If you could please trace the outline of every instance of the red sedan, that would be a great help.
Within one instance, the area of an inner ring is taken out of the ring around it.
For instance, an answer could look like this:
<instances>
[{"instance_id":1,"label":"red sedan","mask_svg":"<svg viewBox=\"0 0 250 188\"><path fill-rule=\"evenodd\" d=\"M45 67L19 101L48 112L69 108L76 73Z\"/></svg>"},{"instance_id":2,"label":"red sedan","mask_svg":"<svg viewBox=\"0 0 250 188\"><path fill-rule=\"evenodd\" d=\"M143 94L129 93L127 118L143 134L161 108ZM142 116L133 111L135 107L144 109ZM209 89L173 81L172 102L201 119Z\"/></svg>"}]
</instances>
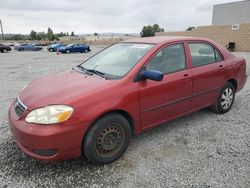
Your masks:
<instances>
[{"instance_id":1,"label":"red sedan","mask_svg":"<svg viewBox=\"0 0 250 188\"><path fill-rule=\"evenodd\" d=\"M246 71L246 63L244 59L233 55L223 47L208 39L184 37L150 37L130 40L113 45L105 49L71 70L42 78L31 83L21 91L9 109L9 124L15 140L18 145L26 154L40 160L55 161L84 156L90 161L97 164L103 164L111 162L122 156L128 146L131 135L139 133L178 117L183 116L203 108L210 107L214 111L221 114L229 111L233 105L235 94L243 88L247 78Z\"/></svg>"}]
</instances>

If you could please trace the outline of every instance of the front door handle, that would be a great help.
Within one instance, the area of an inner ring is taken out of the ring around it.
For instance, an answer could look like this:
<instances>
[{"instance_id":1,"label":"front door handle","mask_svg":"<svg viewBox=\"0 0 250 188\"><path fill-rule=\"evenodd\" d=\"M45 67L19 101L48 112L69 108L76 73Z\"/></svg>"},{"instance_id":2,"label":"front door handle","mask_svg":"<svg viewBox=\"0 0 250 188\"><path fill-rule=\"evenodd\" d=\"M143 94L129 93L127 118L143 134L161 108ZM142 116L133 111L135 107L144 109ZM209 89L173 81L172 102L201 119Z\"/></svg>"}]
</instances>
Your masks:
<instances>
[{"instance_id":1,"label":"front door handle","mask_svg":"<svg viewBox=\"0 0 250 188\"><path fill-rule=\"evenodd\" d=\"M188 75L186 72L183 76L182 80L189 81L190 79L189 73Z\"/></svg>"}]
</instances>

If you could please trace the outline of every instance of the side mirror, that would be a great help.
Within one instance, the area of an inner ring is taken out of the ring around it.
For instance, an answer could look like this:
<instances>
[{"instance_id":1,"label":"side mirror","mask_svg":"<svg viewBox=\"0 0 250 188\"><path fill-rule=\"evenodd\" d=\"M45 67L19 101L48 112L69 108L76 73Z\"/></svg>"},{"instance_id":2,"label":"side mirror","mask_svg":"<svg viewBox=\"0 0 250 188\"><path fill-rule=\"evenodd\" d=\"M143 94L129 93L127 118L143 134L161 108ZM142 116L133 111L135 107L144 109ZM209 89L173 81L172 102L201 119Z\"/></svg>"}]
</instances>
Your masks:
<instances>
[{"instance_id":1,"label":"side mirror","mask_svg":"<svg viewBox=\"0 0 250 188\"><path fill-rule=\"evenodd\" d=\"M142 71L140 75L140 80L145 80L147 79L157 81L162 81L162 80L164 76L164 74L162 72L154 70L148 70L146 71Z\"/></svg>"}]
</instances>

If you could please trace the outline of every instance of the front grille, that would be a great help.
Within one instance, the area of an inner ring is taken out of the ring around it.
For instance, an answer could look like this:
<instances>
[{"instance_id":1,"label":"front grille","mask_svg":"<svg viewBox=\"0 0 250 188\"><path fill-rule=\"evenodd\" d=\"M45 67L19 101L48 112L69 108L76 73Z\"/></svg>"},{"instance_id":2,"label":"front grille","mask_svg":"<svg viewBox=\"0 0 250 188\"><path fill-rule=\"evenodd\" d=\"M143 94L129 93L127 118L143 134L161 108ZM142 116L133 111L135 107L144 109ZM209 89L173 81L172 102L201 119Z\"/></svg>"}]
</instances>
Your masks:
<instances>
[{"instance_id":1,"label":"front grille","mask_svg":"<svg viewBox=\"0 0 250 188\"><path fill-rule=\"evenodd\" d=\"M21 117L27 108L19 98L18 96L14 102L14 107L16 114L20 117Z\"/></svg>"}]
</instances>

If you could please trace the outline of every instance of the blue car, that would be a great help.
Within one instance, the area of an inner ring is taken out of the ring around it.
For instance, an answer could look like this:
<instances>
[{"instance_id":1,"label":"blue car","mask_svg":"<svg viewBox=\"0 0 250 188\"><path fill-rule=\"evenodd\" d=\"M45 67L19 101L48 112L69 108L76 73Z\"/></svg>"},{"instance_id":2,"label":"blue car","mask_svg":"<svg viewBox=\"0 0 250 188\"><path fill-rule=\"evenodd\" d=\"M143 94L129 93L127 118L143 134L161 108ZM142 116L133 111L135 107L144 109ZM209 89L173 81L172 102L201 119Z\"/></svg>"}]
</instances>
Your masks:
<instances>
[{"instance_id":1,"label":"blue car","mask_svg":"<svg viewBox=\"0 0 250 188\"><path fill-rule=\"evenodd\" d=\"M67 54L75 52L79 52L81 53L85 52L86 53L90 51L91 51L90 48L90 46L82 44L70 44L70 45L62 47L59 48L59 52L63 53L67 53Z\"/></svg>"},{"instance_id":2,"label":"blue car","mask_svg":"<svg viewBox=\"0 0 250 188\"><path fill-rule=\"evenodd\" d=\"M44 48L34 45L36 44L30 43L25 43L14 47L15 50L22 51L39 51L43 49Z\"/></svg>"},{"instance_id":3,"label":"blue car","mask_svg":"<svg viewBox=\"0 0 250 188\"><path fill-rule=\"evenodd\" d=\"M61 47L65 46L64 45L60 43L55 43L57 44L53 44L47 47L47 50L51 52L56 52L58 48L59 49Z\"/></svg>"}]
</instances>

